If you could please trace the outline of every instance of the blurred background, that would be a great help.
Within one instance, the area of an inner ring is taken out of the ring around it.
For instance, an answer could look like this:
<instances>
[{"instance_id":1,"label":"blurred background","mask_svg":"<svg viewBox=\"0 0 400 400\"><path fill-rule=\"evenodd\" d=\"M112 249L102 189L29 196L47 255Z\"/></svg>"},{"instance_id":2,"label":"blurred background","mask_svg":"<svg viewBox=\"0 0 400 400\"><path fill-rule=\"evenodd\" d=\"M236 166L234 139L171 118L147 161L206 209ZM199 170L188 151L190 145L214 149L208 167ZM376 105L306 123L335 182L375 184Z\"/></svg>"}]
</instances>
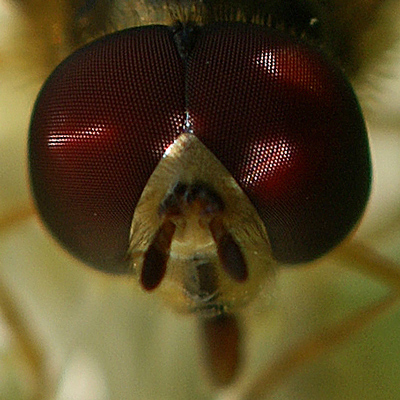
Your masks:
<instances>
[{"instance_id":1,"label":"blurred background","mask_svg":"<svg viewBox=\"0 0 400 400\"><path fill-rule=\"evenodd\" d=\"M27 180L27 137L30 114L40 86L55 66L87 37L78 30L83 25L76 24L76 9L81 10L80 22L85 23L85 13L97 1L29 0L0 0L0 400L42 399L46 400L237 399L242 383L248 383L273 360L315 332L323 331L354 311L360 310L388 293L389 288L359 272L361 268L356 259L338 251L312 265L278 272L273 292L266 294L247 312L244 322L246 363L243 368L243 379L227 392L221 392L207 383L198 344L196 319L171 313L152 297L141 293L130 279L106 276L91 270L64 252L46 231L34 213ZM369 129L374 167L374 184L371 202L360 228L354 238L366 245L368 249L400 264L400 42L386 49L387 43L400 28L400 5L398 1L387 1L387 6L380 10L370 30L362 37L364 53L368 58L352 81L360 100ZM287 376L273 392L259 397L272 400L334 399L400 399L400 304L384 314L367 327ZM109 6L96 13L99 23L91 21L93 38L113 26L119 28L146 20L146 13L112 12L113 1L105 2ZM386 50L376 57L367 50L380 47ZM145 9L145 4L139 0L136 7ZM107 17L112 14L112 23L108 24Z\"/></svg>"}]
</instances>

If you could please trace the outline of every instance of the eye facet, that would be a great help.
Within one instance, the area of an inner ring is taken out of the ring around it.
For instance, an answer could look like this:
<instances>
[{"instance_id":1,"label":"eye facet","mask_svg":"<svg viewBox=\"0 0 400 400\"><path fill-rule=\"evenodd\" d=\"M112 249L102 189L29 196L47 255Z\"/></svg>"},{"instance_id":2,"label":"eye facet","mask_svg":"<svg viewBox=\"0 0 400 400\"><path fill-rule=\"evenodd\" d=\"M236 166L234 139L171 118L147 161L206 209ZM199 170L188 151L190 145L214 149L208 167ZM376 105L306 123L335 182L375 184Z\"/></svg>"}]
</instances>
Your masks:
<instances>
[{"instance_id":1,"label":"eye facet","mask_svg":"<svg viewBox=\"0 0 400 400\"><path fill-rule=\"evenodd\" d=\"M184 310L228 310L252 299L277 263L297 263L313 260L333 248L351 231L363 212L370 189L370 163L367 136L359 106L350 86L340 71L319 50L267 27L235 23L219 23L178 31L161 26L130 29L107 36L74 53L53 72L40 93L31 122L29 151L32 188L39 211L51 231L70 252L98 269L113 272L132 272L138 276L141 286L148 291L161 290L169 301Z\"/></svg>"}]
</instances>

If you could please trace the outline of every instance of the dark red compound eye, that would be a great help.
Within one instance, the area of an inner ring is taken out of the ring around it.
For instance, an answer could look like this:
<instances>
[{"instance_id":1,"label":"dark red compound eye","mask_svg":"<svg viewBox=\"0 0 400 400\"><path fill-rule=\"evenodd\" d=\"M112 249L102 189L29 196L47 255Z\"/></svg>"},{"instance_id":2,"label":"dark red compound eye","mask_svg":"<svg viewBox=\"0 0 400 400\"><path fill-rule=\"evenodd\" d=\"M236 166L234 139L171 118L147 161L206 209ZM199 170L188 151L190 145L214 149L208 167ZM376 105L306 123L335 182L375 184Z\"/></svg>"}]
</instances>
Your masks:
<instances>
[{"instance_id":1,"label":"dark red compound eye","mask_svg":"<svg viewBox=\"0 0 400 400\"><path fill-rule=\"evenodd\" d=\"M174 31L168 27L154 26L130 29L107 36L74 53L55 70L44 86L37 100L31 122L29 150L31 182L38 209L49 228L66 248L87 263L105 271L122 272L128 267L125 262L133 213L147 182L166 150L184 130L188 114L191 131L224 165L254 205L266 227L274 257L282 263L299 263L317 258L339 243L353 228L363 212L370 191L370 162L366 130L357 101L350 86L338 68L332 65L318 50L266 27L232 23L207 25L196 30L187 58L180 55Z\"/></svg>"},{"instance_id":2,"label":"dark red compound eye","mask_svg":"<svg viewBox=\"0 0 400 400\"><path fill-rule=\"evenodd\" d=\"M185 83L184 68L168 27L153 26L122 31L105 37L74 53L55 70L44 86L36 103L31 122L29 152L32 187L38 208L45 222L53 233L67 249L84 261L102 270L123 271L127 266L123 263L129 243L129 232L134 210L147 181L168 147L179 134L183 122L185 107L184 87Z\"/></svg>"},{"instance_id":3,"label":"dark red compound eye","mask_svg":"<svg viewBox=\"0 0 400 400\"><path fill-rule=\"evenodd\" d=\"M196 136L215 154L236 180L255 206L266 227L275 258L284 263L295 263L313 260L338 244L349 232L360 218L369 195L371 171L367 133L358 103L349 84L339 69L331 64L319 51L277 32L256 26L235 24L205 27L199 35L189 63L187 82L187 96Z\"/></svg>"}]
</instances>

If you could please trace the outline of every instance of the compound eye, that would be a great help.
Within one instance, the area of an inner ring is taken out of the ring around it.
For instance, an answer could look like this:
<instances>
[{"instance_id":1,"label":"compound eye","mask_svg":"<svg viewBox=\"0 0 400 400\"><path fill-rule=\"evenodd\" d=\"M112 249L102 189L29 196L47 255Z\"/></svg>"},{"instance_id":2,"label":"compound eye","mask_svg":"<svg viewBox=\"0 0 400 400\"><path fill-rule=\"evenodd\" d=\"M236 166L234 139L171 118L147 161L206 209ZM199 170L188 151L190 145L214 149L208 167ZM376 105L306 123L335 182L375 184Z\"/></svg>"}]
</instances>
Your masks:
<instances>
[{"instance_id":1,"label":"compound eye","mask_svg":"<svg viewBox=\"0 0 400 400\"><path fill-rule=\"evenodd\" d=\"M371 169L367 135L361 111L351 87L340 70L318 50L283 34L264 27L240 24L217 24L204 28L199 34L189 62L187 83L189 108L196 136L214 153L239 184L256 208L267 230L274 257L284 263L296 263L310 261L324 254L344 239L360 218L369 195Z\"/></svg>"},{"instance_id":2,"label":"compound eye","mask_svg":"<svg viewBox=\"0 0 400 400\"><path fill-rule=\"evenodd\" d=\"M55 70L44 86L37 100L31 120L29 150L31 184L37 206L45 223L66 248L80 259L102 270L113 272L123 272L127 266L124 261L129 242L130 228L135 207L146 183L165 151L177 136L184 117L184 79L183 66L168 27L153 26L122 31L103 38L74 53Z\"/></svg>"},{"instance_id":3,"label":"compound eye","mask_svg":"<svg viewBox=\"0 0 400 400\"><path fill-rule=\"evenodd\" d=\"M44 86L36 103L31 122L29 148L31 183L37 206L47 226L66 248L77 257L99 269L111 272L126 272L130 266L127 258L132 220L138 204L151 176L168 153L167 149L182 136L189 134L205 146L205 152L211 152L251 202L266 230L266 246L272 248L272 258L282 263L298 263L312 260L327 252L345 238L360 218L369 195L371 171L367 136L361 112L353 91L341 71L318 50L277 31L261 26L229 23L208 25L185 32L181 36L168 27L154 26L130 29L107 36L74 53L55 70ZM194 172L184 183L203 182L208 167L188 160L180 169ZM232 237L231 243L238 244L236 262L247 267L246 253L258 253L238 247L250 238ZM150 290L159 285L165 273L163 268L154 279L153 272L143 275L143 285ZM208 178L207 185L222 198L221 188ZM175 238L172 230L163 251L167 253ZM233 259L220 247L223 264ZM171 178L171 188L180 180L178 170ZM165 188L165 193L158 193L161 202L170 188ZM155 188L163 187L166 182L156 182ZM228 220L222 225L234 228ZM167 254L161 261L167 267ZM161 221L148 228L154 230ZM182 51L183 43L191 45ZM227 271L234 271L229 265L225 265ZM160 204L154 204L156 214Z\"/></svg>"}]
</instances>

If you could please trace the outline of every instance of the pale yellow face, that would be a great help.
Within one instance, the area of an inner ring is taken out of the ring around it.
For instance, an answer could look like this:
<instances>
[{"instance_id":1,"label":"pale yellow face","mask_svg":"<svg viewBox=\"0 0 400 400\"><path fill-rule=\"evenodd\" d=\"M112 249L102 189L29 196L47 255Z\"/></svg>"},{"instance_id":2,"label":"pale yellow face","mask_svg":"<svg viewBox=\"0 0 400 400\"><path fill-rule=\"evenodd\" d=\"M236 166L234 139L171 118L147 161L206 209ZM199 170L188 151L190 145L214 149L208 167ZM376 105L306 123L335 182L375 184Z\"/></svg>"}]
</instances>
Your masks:
<instances>
[{"instance_id":1,"label":"pale yellow face","mask_svg":"<svg viewBox=\"0 0 400 400\"><path fill-rule=\"evenodd\" d=\"M250 306L241 309L245 327L247 364L240 381L226 392L221 392L205 383L198 349L196 320L173 312L154 296L137 289L134 279L108 276L92 270L73 259L51 238L34 213L27 182L26 163L26 142L30 115L38 90L49 73L72 50L62 44L72 39L70 2L0 0L0 188L0 354L0 398L6 400L32 399L32 393L46 393L36 399L118 400L123 399L241 399L257 374L266 369L283 354L317 332L327 332L332 325L386 295L388 287L362 273L363 265L346 251L351 243L314 264L297 269L284 269L272 279L273 268L261 270L254 264ZM353 239L363 243L372 255L375 251L393 262L399 262L400 226L400 126L398 118L400 105L400 47L396 45L374 59L374 55L400 27L400 6L398 1L387 1L387 6L377 17L378 24L360 38L360 54L369 59L352 81L363 108L370 134L374 169L374 187L368 212ZM394 307L368 327L296 370L279 383L273 394L261 394L260 399L338 399L397 399L400 377L399 308ZM177 268L158 288L175 308L191 309L193 300L183 288L179 259L192 256L182 229L182 240L174 244ZM209 234L197 243L210 256L215 253ZM218 275L228 289L237 284L218 267ZM166 288L168 282L178 282L176 291ZM141 12L135 16L141 20L147 13ZM268 252L260 256L269 263ZM32 356L26 348L37 350ZM249 257L256 257L254 251L249 251Z\"/></svg>"},{"instance_id":2,"label":"pale yellow face","mask_svg":"<svg viewBox=\"0 0 400 400\"><path fill-rule=\"evenodd\" d=\"M132 224L129 254L133 271L145 289L142 280L146 258L158 232L168 220L173 227L169 244L163 250L165 258L165 273L155 287L150 290L152 294L161 296L172 308L181 312L212 314L237 311L258 296L272 278L276 262L273 260L266 230L254 207L233 178L213 154L193 134L181 134L168 149L147 183L135 211ZM192 204L183 203L177 211L175 204L171 205L172 216L167 208L160 213L160 208L177 185L200 185L216 195L220 204L213 203L213 198L208 205L204 198ZM220 242L223 235L230 237L232 242L224 253L239 252L231 267L243 274L242 278L237 277L224 260L230 254L220 254ZM221 227L216 229L216 223Z\"/></svg>"}]
</instances>

